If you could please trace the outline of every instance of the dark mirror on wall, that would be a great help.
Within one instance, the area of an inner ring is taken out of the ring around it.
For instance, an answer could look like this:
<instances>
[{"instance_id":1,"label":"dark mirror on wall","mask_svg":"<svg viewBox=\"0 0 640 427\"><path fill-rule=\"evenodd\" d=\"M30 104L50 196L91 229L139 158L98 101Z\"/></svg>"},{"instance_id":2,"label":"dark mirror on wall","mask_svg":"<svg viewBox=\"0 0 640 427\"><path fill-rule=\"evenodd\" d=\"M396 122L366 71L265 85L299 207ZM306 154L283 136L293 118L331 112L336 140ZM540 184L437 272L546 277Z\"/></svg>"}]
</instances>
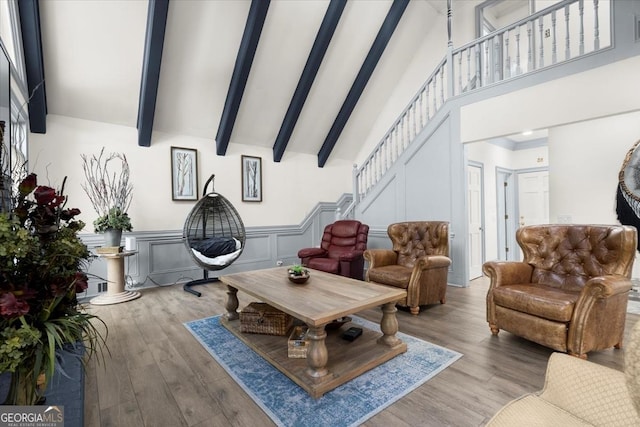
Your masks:
<instances>
[{"instance_id":1,"label":"dark mirror on wall","mask_svg":"<svg viewBox=\"0 0 640 427\"><path fill-rule=\"evenodd\" d=\"M0 45L0 144L0 172L1 176L0 183L0 211L6 211L10 209L11 203L11 147L11 114L10 65L7 53L1 43Z\"/></svg>"}]
</instances>

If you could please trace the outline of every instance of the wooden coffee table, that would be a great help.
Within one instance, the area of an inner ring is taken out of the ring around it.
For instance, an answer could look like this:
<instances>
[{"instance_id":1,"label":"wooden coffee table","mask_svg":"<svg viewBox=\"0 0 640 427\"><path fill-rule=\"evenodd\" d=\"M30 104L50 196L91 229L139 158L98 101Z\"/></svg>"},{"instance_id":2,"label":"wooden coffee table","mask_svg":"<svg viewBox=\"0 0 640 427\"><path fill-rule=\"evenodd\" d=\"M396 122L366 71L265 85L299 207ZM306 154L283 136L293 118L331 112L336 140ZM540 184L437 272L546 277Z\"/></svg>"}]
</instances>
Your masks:
<instances>
[{"instance_id":1,"label":"wooden coffee table","mask_svg":"<svg viewBox=\"0 0 640 427\"><path fill-rule=\"evenodd\" d=\"M406 296L405 290L369 283L310 269L311 276L305 285L292 284L287 277L287 267L271 268L222 276L220 280L228 287L227 313L222 319L222 324L250 347L309 393L316 398L346 382L406 351L408 346L396 336L398 328L395 303ZM237 291L239 290L289 314L305 323L308 328L307 338L310 342L306 359L288 358L287 337L244 333L240 332ZM380 331L374 331L363 327L363 334L352 343L339 337L348 324L337 331L325 331L325 325L336 319L376 306L382 306L382 317L380 323Z\"/></svg>"}]
</instances>

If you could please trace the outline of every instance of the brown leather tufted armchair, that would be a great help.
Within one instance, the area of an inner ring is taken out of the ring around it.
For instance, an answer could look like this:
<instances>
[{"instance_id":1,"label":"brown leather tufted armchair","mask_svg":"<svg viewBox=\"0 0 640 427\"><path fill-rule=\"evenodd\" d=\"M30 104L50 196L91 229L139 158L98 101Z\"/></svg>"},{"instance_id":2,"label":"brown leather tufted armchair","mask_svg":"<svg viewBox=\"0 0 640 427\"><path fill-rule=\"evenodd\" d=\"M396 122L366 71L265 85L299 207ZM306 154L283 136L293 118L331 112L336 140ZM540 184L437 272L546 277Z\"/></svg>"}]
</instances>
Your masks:
<instances>
[{"instance_id":1,"label":"brown leather tufted armchair","mask_svg":"<svg viewBox=\"0 0 640 427\"><path fill-rule=\"evenodd\" d=\"M519 228L515 236L524 254L524 262L488 262L483 265L483 271L492 280L487 295L487 320L494 336L502 329L550 348L584 358L588 352L613 347L620 348L622 344L631 273L637 245L637 233L635 227L610 225L536 225Z\"/></svg>"},{"instance_id":2,"label":"brown leather tufted armchair","mask_svg":"<svg viewBox=\"0 0 640 427\"><path fill-rule=\"evenodd\" d=\"M370 249L364 252L364 258L369 264L365 280L382 284L407 289L407 296L405 300L399 302L398 305L409 307L412 314L417 315L421 305L440 303L445 304L448 269L451 263L449 257L449 242L448 223L440 221L418 221L397 223L389 225L387 232L393 244L392 250L378 249Z\"/></svg>"},{"instance_id":3,"label":"brown leather tufted armchair","mask_svg":"<svg viewBox=\"0 0 640 427\"><path fill-rule=\"evenodd\" d=\"M297 252L303 266L360 280L363 279L364 262L363 253L367 246L369 226L356 220L340 220L325 226L320 248L305 248Z\"/></svg>"}]
</instances>

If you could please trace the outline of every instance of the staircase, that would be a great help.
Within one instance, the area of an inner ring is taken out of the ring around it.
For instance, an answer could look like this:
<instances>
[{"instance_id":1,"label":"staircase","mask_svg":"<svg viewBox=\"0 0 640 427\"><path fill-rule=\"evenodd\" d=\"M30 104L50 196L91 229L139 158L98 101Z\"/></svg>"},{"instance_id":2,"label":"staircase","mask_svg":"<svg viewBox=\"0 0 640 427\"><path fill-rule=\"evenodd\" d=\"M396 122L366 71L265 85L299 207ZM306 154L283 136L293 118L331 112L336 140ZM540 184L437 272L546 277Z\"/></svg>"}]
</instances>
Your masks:
<instances>
[{"instance_id":1,"label":"staircase","mask_svg":"<svg viewBox=\"0 0 640 427\"><path fill-rule=\"evenodd\" d=\"M357 204L366 198L438 112L453 98L461 97L476 91L590 55L612 46L613 23L612 17L613 1L607 8L601 9L598 0L565 0L453 50L451 40L451 9L448 14L449 47L447 53L361 166L354 166L353 179L353 203L343 212L343 217L349 216Z\"/></svg>"}]
</instances>

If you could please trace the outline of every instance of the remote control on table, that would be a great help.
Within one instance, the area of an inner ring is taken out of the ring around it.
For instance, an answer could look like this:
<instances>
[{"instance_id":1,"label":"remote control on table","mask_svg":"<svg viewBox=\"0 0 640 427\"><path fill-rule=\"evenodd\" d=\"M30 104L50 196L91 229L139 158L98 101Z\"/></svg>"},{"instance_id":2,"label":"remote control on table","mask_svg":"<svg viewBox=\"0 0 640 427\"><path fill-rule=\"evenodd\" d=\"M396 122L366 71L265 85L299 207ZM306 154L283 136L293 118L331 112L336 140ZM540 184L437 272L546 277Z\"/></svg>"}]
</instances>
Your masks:
<instances>
[{"instance_id":1,"label":"remote control on table","mask_svg":"<svg viewBox=\"0 0 640 427\"><path fill-rule=\"evenodd\" d=\"M363 331L362 328L356 327L350 327L342 334L342 338L349 341L353 341L362 334Z\"/></svg>"}]
</instances>

